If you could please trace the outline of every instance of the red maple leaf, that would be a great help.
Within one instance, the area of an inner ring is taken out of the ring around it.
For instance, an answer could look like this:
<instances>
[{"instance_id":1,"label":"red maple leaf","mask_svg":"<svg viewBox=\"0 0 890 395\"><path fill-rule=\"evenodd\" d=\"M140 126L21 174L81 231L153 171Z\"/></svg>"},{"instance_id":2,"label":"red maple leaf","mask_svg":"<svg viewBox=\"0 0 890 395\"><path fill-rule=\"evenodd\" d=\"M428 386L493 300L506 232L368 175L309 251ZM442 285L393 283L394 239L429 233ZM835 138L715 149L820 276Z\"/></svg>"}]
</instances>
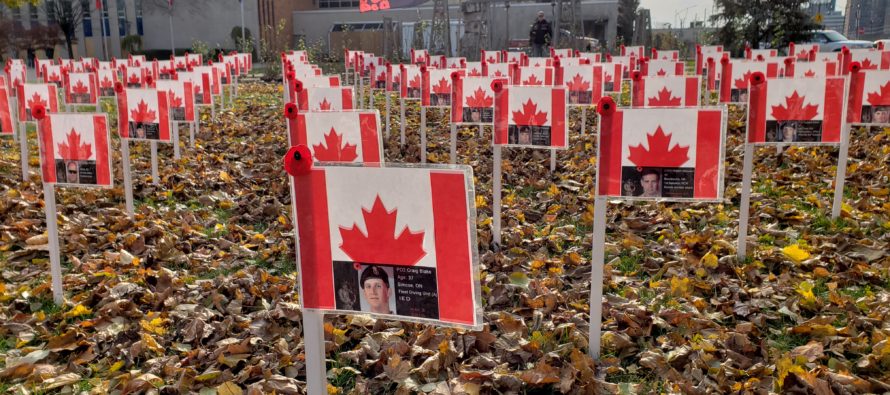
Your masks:
<instances>
[{"instance_id":1,"label":"red maple leaf","mask_svg":"<svg viewBox=\"0 0 890 395\"><path fill-rule=\"evenodd\" d=\"M752 73L753 72L749 71L742 75L740 79L736 79L734 82L736 89L747 89L748 87L748 83L750 76L751 78Z\"/></svg>"},{"instance_id":2,"label":"red maple leaf","mask_svg":"<svg viewBox=\"0 0 890 395\"><path fill-rule=\"evenodd\" d=\"M487 95L485 91L480 87L474 91L472 96L466 97L467 107L475 108L484 107L493 107L493 98Z\"/></svg>"},{"instance_id":3,"label":"red maple leaf","mask_svg":"<svg viewBox=\"0 0 890 395\"><path fill-rule=\"evenodd\" d=\"M176 68L181 69L187 68L186 67L185 63L181 62L176 63Z\"/></svg>"},{"instance_id":4,"label":"red maple leaf","mask_svg":"<svg viewBox=\"0 0 890 395\"><path fill-rule=\"evenodd\" d=\"M532 74L527 80L523 81L524 86L525 85L534 86L539 86L543 85L543 81L537 79L536 75Z\"/></svg>"},{"instance_id":5,"label":"red maple leaf","mask_svg":"<svg viewBox=\"0 0 890 395\"><path fill-rule=\"evenodd\" d=\"M150 123L155 121L156 117L156 111L149 109L147 104L144 100L140 100L140 103L138 104L136 109L132 110L130 115L134 123L135 122Z\"/></svg>"},{"instance_id":6,"label":"red maple leaf","mask_svg":"<svg viewBox=\"0 0 890 395\"><path fill-rule=\"evenodd\" d=\"M332 105L330 102L329 103L325 97L322 102L319 103L319 109L322 110L331 110L331 105Z\"/></svg>"},{"instance_id":7,"label":"red maple leaf","mask_svg":"<svg viewBox=\"0 0 890 395\"><path fill-rule=\"evenodd\" d=\"M672 96L672 92L667 89L667 87L663 87L658 93L658 95L654 97L648 98L648 106L658 106L662 107L667 106L679 106L681 103L681 98Z\"/></svg>"},{"instance_id":8,"label":"red maple leaf","mask_svg":"<svg viewBox=\"0 0 890 395\"><path fill-rule=\"evenodd\" d=\"M103 80L100 82L100 86L103 88L109 88L113 87L113 82L107 77L109 76L105 76Z\"/></svg>"},{"instance_id":9,"label":"red maple leaf","mask_svg":"<svg viewBox=\"0 0 890 395\"><path fill-rule=\"evenodd\" d=\"M420 88L421 83L420 79L420 75L416 75L413 79L408 81L408 87L411 88Z\"/></svg>"},{"instance_id":10,"label":"red maple leaf","mask_svg":"<svg viewBox=\"0 0 890 395\"><path fill-rule=\"evenodd\" d=\"M131 74L133 75L128 76L128 83L131 84L138 84L140 83L140 79L139 75L135 74Z\"/></svg>"},{"instance_id":11,"label":"red maple leaf","mask_svg":"<svg viewBox=\"0 0 890 395\"><path fill-rule=\"evenodd\" d=\"M28 100L28 106L31 108L38 104L43 105L45 108L49 106L48 105L47 101L43 100L39 93L35 92L32 96L32 98Z\"/></svg>"},{"instance_id":12,"label":"red maple leaf","mask_svg":"<svg viewBox=\"0 0 890 395\"><path fill-rule=\"evenodd\" d=\"M877 69L878 65L871 62L871 61L868 57L861 62L860 63L861 69L865 70L872 69Z\"/></svg>"},{"instance_id":13,"label":"red maple leaf","mask_svg":"<svg viewBox=\"0 0 890 395\"><path fill-rule=\"evenodd\" d=\"M92 154L91 144L80 142L81 135L72 128L70 132L66 136L67 140L58 144L58 147L63 160L88 160Z\"/></svg>"},{"instance_id":14,"label":"red maple leaf","mask_svg":"<svg viewBox=\"0 0 890 395\"><path fill-rule=\"evenodd\" d=\"M358 158L356 145L350 144L343 141L343 136L337 133L333 127L325 136L325 142L322 144L313 145L314 154L316 159L320 161L347 162L352 162Z\"/></svg>"},{"instance_id":15,"label":"red maple leaf","mask_svg":"<svg viewBox=\"0 0 890 395\"><path fill-rule=\"evenodd\" d=\"M370 211L362 208L362 213L368 234L363 233L355 223L348 229L340 226L340 233L343 241L340 247L343 252L356 262L375 264L415 265L427 254L423 249L424 231L412 232L406 225L396 238L396 228L397 209L388 212L378 194Z\"/></svg>"},{"instance_id":16,"label":"red maple leaf","mask_svg":"<svg viewBox=\"0 0 890 395\"><path fill-rule=\"evenodd\" d=\"M59 75L57 73L53 72L53 74L49 75L48 78L49 81L60 81L61 79Z\"/></svg>"},{"instance_id":17,"label":"red maple leaf","mask_svg":"<svg viewBox=\"0 0 890 395\"><path fill-rule=\"evenodd\" d=\"M447 80L443 77L437 84L431 87L433 93L438 94L447 94L451 93L451 87Z\"/></svg>"},{"instance_id":18,"label":"red maple leaf","mask_svg":"<svg viewBox=\"0 0 890 395\"><path fill-rule=\"evenodd\" d=\"M613 82L613 77L612 73L604 72L604 83Z\"/></svg>"},{"instance_id":19,"label":"red maple leaf","mask_svg":"<svg viewBox=\"0 0 890 395\"><path fill-rule=\"evenodd\" d=\"M667 74L665 70L661 69L659 69L659 71L655 74L658 76L666 76Z\"/></svg>"},{"instance_id":20,"label":"red maple leaf","mask_svg":"<svg viewBox=\"0 0 890 395\"><path fill-rule=\"evenodd\" d=\"M474 69L470 69L467 75L471 77L477 77L482 75L479 69L473 68Z\"/></svg>"},{"instance_id":21,"label":"red maple leaf","mask_svg":"<svg viewBox=\"0 0 890 395\"><path fill-rule=\"evenodd\" d=\"M82 80L78 80L76 85L71 86L72 93L78 94L89 93L89 87L85 85L84 85Z\"/></svg>"},{"instance_id":22,"label":"red maple leaf","mask_svg":"<svg viewBox=\"0 0 890 395\"><path fill-rule=\"evenodd\" d=\"M497 59L493 56L491 56L487 58L487 62L490 63L497 63Z\"/></svg>"},{"instance_id":23,"label":"red maple leaf","mask_svg":"<svg viewBox=\"0 0 890 395\"><path fill-rule=\"evenodd\" d=\"M521 126L542 126L547 120L547 112L542 112L537 110L537 104L530 99L523 105L522 111L513 111L512 113L514 124Z\"/></svg>"},{"instance_id":24,"label":"red maple leaf","mask_svg":"<svg viewBox=\"0 0 890 395\"><path fill-rule=\"evenodd\" d=\"M499 77L505 76L504 75L501 70L495 70L494 75L494 76Z\"/></svg>"},{"instance_id":25,"label":"red maple leaf","mask_svg":"<svg viewBox=\"0 0 890 395\"><path fill-rule=\"evenodd\" d=\"M814 70L811 69L804 73L805 78L806 77L814 77L816 74Z\"/></svg>"},{"instance_id":26,"label":"red maple leaf","mask_svg":"<svg viewBox=\"0 0 890 395\"><path fill-rule=\"evenodd\" d=\"M586 91L590 88L590 84L584 80L580 73L579 73L574 76L572 80L568 81L566 84L570 91Z\"/></svg>"},{"instance_id":27,"label":"red maple leaf","mask_svg":"<svg viewBox=\"0 0 890 395\"><path fill-rule=\"evenodd\" d=\"M167 91L170 98L170 106L175 108L182 107L183 107L183 100L182 98L177 96L174 90L170 89L172 90Z\"/></svg>"},{"instance_id":28,"label":"red maple leaf","mask_svg":"<svg viewBox=\"0 0 890 395\"><path fill-rule=\"evenodd\" d=\"M639 167L680 167L689 160L688 152L689 146L683 147L677 144L670 148L671 134L665 134L660 125L654 134L647 134L648 150L641 144L629 147L630 153L628 159Z\"/></svg>"},{"instance_id":29,"label":"red maple leaf","mask_svg":"<svg viewBox=\"0 0 890 395\"><path fill-rule=\"evenodd\" d=\"M798 94L795 90L792 95L785 98L785 105L772 106L772 114L775 119L780 120L810 120L818 115L818 105L805 105L805 97Z\"/></svg>"},{"instance_id":30,"label":"red maple leaf","mask_svg":"<svg viewBox=\"0 0 890 395\"><path fill-rule=\"evenodd\" d=\"M879 91L870 93L867 96L867 101L872 105L885 105L890 102L890 81L888 83L880 87Z\"/></svg>"}]
</instances>

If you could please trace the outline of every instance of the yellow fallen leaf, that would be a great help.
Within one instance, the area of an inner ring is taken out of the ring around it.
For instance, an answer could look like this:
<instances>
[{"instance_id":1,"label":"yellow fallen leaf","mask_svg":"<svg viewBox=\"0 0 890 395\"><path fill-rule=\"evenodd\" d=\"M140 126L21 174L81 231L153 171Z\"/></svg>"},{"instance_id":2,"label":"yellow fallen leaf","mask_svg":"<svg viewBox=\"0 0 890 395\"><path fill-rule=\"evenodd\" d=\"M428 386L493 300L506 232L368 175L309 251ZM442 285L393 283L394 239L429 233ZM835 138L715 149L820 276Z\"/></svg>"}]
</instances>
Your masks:
<instances>
[{"instance_id":1,"label":"yellow fallen leaf","mask_svg":"<svg viewBox=\"0 0 890 395\"><path fill-rule=\"evenodd\" d=\"M554 197L558 196L560 191L559 191L558 187L554 184L551 184L549 188L548 189L547 193L550 197Z\"/></svg>"},{"instance_id":2,"label":"yellow fallen leaf","mask_svg":"<svg viewBox=\"0 0 890 395\"><path fill-rule=\"evenodd\" d=\"M793 244L783 248L782 251L783 254L794 262L798 264L809 258L810 254L799 246L798 244Z\"/></svg>"},{"instance_id":3,"label":"yellow fallen leaf","mask_svg":"<svg viewBox=\"0 0 890 395\"><path fill-rule=\"evenodd\" d=\"M714 269L718 267L718 259L712 252L708 252L705 256L702 257L701 262L704 266L710 269Z\"/></svg>"},{"instance_id":4,"label":"yellow fallen leaf","mask_svg":"<svg viewBox=\"0 0 890 395\"><path fill-rule=\"evenodd\" d=\"M240 395L244 393L240 386L231 381L228 381L216 387L217 395Z\"/></svg>"},{"instance_id":5,"label":"yellow fallen leaf","mask_svg":"<svg viewBox=\"0 0 890 395\"><path fill-rule=\"evenodd\" d=\"M92 310L78 303L73 309L69 311L64 314L64 318L73 318L82 316L92 314Z\"/></svg>"},{"instance_id":6,"label":"yellow fallen leaf","mask_svg":"<svg viewBox=\"0 0 890 395\"><path fill-rule=\"evenodd\" d=\"M487 199L482 195L477 195L475 199L475 207L478 208L482 208L487 206Z\"/></svg>"},{"instance_id":7,"label":"yellow fallen leaf","mask_svg":"<svg viewBox=\"0 0 890 395\"><path fill-rule=\"evenodd\" d=\"M113 373L119 370L124 366L124 362L122 361L117 361L109 368L109 372L112 373Z\"/></svg>"},{"instance_id":8,"label":"yellow fallen leaf","mask_svg":"<svg viewBox=\"0 0 890 395\"><path fill-rule=\"evenodd\" d=\"M153 334L162 335L166 334L167 330L165 327L167 320L159 317L148 320L141 320L140 323L141 327L146 331Z\"/></svg>"},{"instance_id":9,"label":"yellow fallen leaf","mask_svg":"<svg viewBox=\"0 0 890 395\"><path fill-rule=\"evenodd\" d=\"M804 281L799 283L796 289L797 293L802 296L801 304L807 307L811 307L815 305L817 301L813 292L814 284L808 281Z\"/></svg>"},{"instance_id":10,"label":"yellow fallen leaf","mask_svg":"<svg viewBox=\"0 0 890 395\"><path fill-rule=\"evenodd\" d=\"M670 290L672 295L678 297L686 297L690 296L691 291L690 280L689 278L684 278L672 277L670 280Z\"/></svg>"},{"instance_id":11,"label":"yellow fallen leaf","mask_svg":"<svg viewBox=\"0 0 890 395\"><path fill-rule=\"evenodd\" d=\"M226 171L221 171L219 174L220 179L225 182L228 183L232 182L232 179Z\"/></svg>"}]
</instances>

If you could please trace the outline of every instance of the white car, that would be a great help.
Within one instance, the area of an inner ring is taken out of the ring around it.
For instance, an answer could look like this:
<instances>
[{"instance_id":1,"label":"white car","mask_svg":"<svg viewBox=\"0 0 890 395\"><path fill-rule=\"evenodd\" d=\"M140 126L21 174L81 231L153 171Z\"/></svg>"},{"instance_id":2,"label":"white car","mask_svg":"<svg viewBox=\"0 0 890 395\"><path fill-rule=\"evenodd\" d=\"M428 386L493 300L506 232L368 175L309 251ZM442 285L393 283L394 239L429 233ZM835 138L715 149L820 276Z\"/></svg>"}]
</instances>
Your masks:
<instances>
[{"instance_id":1,"label":"white car","mask_svg":"<svg viewBox=\"0 0 890 395\"><path fill-rule=\"evenodd\" d=\"M819 30L812 32L812 36L808 43L803 44L818 44L820 48L820 52L838 52L845 46L849 49L868 48L872 48L875 44L869 41L857 40L851 40L834 30Z\"/></svg>"}]
</instances>

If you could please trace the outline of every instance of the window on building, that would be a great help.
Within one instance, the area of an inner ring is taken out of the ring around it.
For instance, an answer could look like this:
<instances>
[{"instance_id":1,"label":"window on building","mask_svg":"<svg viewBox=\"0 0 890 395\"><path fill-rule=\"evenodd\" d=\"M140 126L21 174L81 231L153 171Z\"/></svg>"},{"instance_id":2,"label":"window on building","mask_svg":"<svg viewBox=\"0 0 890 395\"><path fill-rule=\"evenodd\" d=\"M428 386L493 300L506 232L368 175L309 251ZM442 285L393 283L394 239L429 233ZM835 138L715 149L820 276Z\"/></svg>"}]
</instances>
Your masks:
<instances>
[{"instance_id":1,"label":"window on building","mask_svg":"<svg viewBox=\"0 0 890 395\"><path fill-rule=\"evenodd\" d=\"M38 7L37 5L32 4L30 5L29 6L29 12L31 27L36 26L39 24L39 20Z\"/></svg>"},{"instance_id":2,"label":"window on building","mask_svg":"<svg viewBox=\"0 0 890 395\"><path fill-rule=\"evenodd\" d=\"M57 21L56 9L56 5L54 0L46 0L45 4L46 16L48 24L51 25L55 24Z\"/></svg>"},{"instance_id":3,"label":"window on building","mask_svg":"<svg viewBox=\"0 0 890 395\"><path fill-rule=\"evenodd\" d=\"M335 8L358 8L359 4L359 0L318 0L318 8L322 9Z\"/></svg>"},{"instance_id":4,"label":"window on building","mask_svg":"<svg viewBox=\"0 0 890 395\"><path fill-rule=\"evenodd\" d=\"M103 31L103 35L107 37L110 36L110 28L108 6L108 0L102 0L102 17Z\"/></svg>"},{"instance_id":5,"label":"window on building","mask_svg":"<svg viewBox=\"0 0 890 395\"><path fill-rule=\"evenodd\" d=\"M126 9L126 4L125 0L117 0L117 12L119 32L119 36L126 36L129 32L127 16Z\"/></svg>"},{"instance_id":6,"label":"window on building","mask_svg":"<svg viewBox=\"0 0 890 395\"><path fill-rule=\"evenodd\" d=\"M80 0L80 6L83 11L83 27L84 37L92 37L92 13L90 7L90 0Z\"/></svg>"},{"instance_id":7,"label":"window on building","mask_svg":"<svg viewBox=\"0 0 890 395\"><path fill-rule=\"evenodd\" d=\"M136 20L137 34L141 36L144 34L143 27L143 13L142 6L143 0L135 0L135 12Z\"/></svg>"}]
</instances>

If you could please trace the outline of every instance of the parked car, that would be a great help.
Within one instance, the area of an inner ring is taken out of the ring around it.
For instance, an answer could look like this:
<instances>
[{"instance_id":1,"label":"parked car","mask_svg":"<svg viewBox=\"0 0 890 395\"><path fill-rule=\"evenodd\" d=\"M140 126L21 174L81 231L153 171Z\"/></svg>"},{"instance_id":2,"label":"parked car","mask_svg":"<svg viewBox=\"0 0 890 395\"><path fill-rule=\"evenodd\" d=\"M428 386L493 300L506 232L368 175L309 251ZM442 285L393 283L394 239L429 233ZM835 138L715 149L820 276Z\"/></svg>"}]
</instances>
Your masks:
<instances>
[{"instance_id":1,"label":"parked car","mask_svg":"<svg viewBox=\"0 0 890 395\"><path fill-rule=\"evenodd\" d=\"M821 52L838 52L845 46L850 49L867 48L871 48L875 45L873 42L861 40L851 40L834 30L820 30L812 32L812 36L810 40L807 44L818 44Z\"/></svg>"}]
</instances>

